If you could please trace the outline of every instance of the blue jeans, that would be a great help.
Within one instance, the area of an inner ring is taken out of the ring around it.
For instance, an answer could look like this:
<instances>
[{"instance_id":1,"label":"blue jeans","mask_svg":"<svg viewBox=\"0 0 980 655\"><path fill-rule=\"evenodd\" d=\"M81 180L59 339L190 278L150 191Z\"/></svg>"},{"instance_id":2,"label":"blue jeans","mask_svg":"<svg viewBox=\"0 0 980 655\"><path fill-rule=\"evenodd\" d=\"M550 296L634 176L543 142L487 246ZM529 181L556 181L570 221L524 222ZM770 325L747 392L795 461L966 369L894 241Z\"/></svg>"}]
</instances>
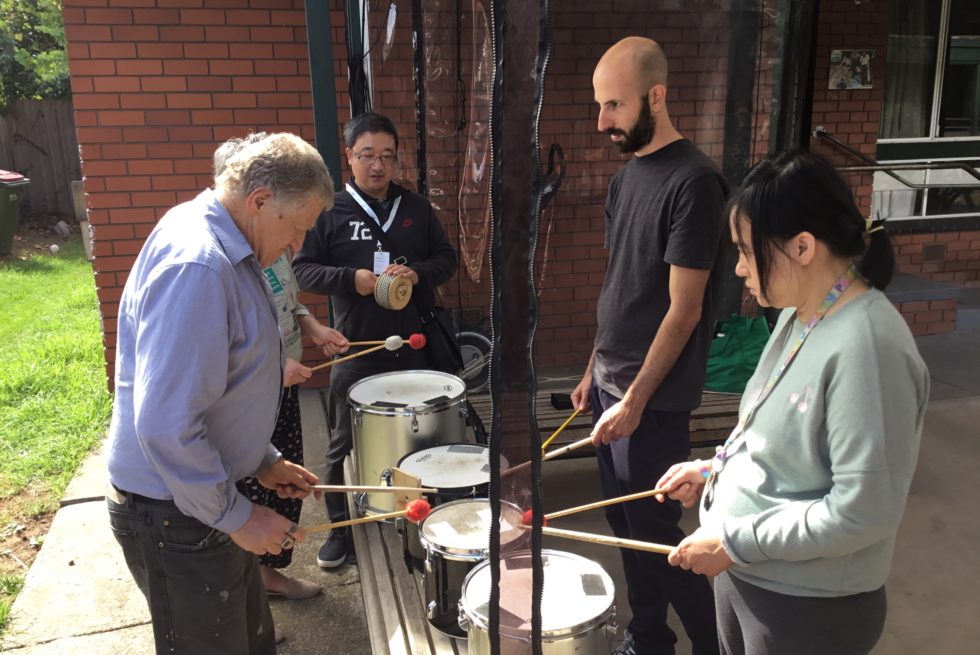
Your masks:
<instances>
[{"instance_id":1,"label":"blue jeans","mask_svg":"<svg viewBox=\"0 0 980 655\"><path fill-rule=\"evenodd\" d=\"M703 576L669 565L663 555L628 549L620 549L633 619L627 627L634 637L638 655L674 655L677 637L667 624L668 603L673 606L692 642L694 655L714 655L719 653L713 594L708 580ZM659 411L648 408L643 412L640 424L632 435L596 449L603 497L611 498L651 489L672 464L686 460L690 456L689 433L690 412ZM678 502L669 500L662 504L651 497L607 506L605 510L608 523L617 537L671 545L679 543L685 536L678 524L683 512ZM597 421L604 411L620 400L593 384L590 390L593 420Z\"/></svg>"},{"instance_id":2,"label":"blue jeans","mask_svg":"<svg viewBox=\"0 0 980 655\"><path fill-rule=\"evenodd\" d=\"M259 574L256 556L243 550L227 535L183 514L172 501L151 499L125 492L107 499L111 528L137 585L148 601L157 654L274 655L276 651L273 618Z\"/></svg>"}]
</instances>

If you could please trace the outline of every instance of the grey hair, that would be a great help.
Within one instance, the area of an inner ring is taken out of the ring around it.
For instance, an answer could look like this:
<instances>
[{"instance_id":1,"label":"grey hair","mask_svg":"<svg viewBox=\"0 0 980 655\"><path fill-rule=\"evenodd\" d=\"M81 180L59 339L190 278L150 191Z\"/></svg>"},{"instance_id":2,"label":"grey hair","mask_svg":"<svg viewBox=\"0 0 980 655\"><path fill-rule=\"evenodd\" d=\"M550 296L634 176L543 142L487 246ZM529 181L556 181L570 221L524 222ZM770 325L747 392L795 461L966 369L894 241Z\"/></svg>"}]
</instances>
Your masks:
<instances>
[{"instance_id":1,"label":"grey hair","mask_svg":"<svg viewBox=\"0 0 980 655\"><path fill-rule=\"evenodd\" d=\"M318 195L326 206L332 206L334 190L333 183L328 170L319 153L308 143L299 137L289 133L275 133L270 135L250 135L235 145L227 142L215 151L214 164L217 187L228 189L242 197L246 197L257 189L266 188L272 192L278 202L289 203L304 200L311 194Z\"/></svg>"},{"instance_id":2,"label":"grey hair","mask_svg":"<svg viewBox=\"0 0 980 655\"><path fill-rule=\"evenodd\" d=\"M257 132L249 134L244 138L235 137L228 140L221 145L214 151L212 164L213 176L216 180L227 166L228 161L244 147L258 142L268 137L268 133L264 132Z\"/></svg>"}]
</instances>

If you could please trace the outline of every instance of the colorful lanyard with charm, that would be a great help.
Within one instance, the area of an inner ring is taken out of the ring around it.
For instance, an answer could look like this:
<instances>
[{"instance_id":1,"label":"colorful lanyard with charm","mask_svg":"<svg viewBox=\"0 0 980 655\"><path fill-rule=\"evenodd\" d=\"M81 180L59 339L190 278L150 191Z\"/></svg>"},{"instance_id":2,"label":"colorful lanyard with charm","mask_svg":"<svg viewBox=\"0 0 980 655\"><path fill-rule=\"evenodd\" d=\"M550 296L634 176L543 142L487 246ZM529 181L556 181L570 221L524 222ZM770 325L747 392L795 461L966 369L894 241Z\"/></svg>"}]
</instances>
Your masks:
<instances>
[{"instance_id":1,"label":"colorful lanyard with charm","mask_svg":"<svg viewBox=\"0 0 980 655\"><path fill-rule=\"evenodd\" d=\"M819 307L804 328L781 365L773 371L765 384L741 416L737 425L723 445L716 448L716 453L712 460L709 474L705 484L704 497L704 508L710 509L717 477L723 469L730 450L740 439L758 407L762 404L792 362L807 338L814 328L824 317L829 310L857 277L857 270L852 264L835 283ZM786 345L793 323L792 319L787 321L780 343ZM772 349L768 360L773 360L784 348Z\"/></svg>"}]
</instances>

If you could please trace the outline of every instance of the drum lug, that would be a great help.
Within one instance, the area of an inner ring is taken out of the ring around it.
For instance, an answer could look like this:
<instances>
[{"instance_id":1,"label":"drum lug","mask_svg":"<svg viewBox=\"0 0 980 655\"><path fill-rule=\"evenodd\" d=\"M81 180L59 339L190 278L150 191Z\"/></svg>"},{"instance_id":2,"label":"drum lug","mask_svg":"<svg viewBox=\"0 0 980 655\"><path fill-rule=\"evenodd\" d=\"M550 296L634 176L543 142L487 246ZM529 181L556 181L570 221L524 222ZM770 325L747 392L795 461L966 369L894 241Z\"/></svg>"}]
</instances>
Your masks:
<instances>
[{"instance_id":1,"label":"drum lug","mask_svg":"<svg viewBox=\"0 0 980 655\"><path fill-rule=\"evenodd\" d=\"M427 619L435 619L437 616L437 604L435 600L433 600L428 603L427 608Z\"/></svg>"},{"instance_id":2,"label":"drum lug","mask_svg":"<svg viewBox=\"0 0 980 655\"><path fill-rule=\"evenodd\" d=\"M391 469L387 468L381 472L379 477L381 482L385 486L391 486L392 474Z\"/></svg>"},{"instance_id":3,"label":"drum lug","mask_svg":"<svg viewBox=\"0 0 980 655\"><path fill-rule=\"evenodd\" d=\"M431 558L427 556L424 563L424 570L426 574L431 574L432 572L432 565Z\"/></svg>"},{"instance_id":4,"label":"drum lug","mask_svg":"<svg viewBox=\"0 0 980 655\"><path fill-rule=\"evenodd\" d=\"M411 429L413 433L419 433L419 424L416 412L413 409L411 416Z\"/></svg>"},{"instance_id":5,"label":"drum lug","mask_svg":"<svg viewBox=\"0 0 980 655\"><path fill-rule=\"evenodd\" d=\"M468 417L468 409L465 402L460 404L459 409L459 414L465 422Z\"/></svg>"},{"instance_id":6,"label":"drum lug","mask_svg":"<svg viewBox=\"0 0 980 655\"><path fill-rule=\"evenodd\" d=\"M606 638L610 641L612 641L616 639L618 631L618 627L615 616L615 607L612 608L612 613L609 619L603 627Z\"/></svg>"},{"instance_id":7,"label":"drum lug","mask_svg":"<svg viewBox=\"0 0 980 655\"><path fill-rule=\"evenodd\" d=\"M469 628L470 622L465 612L463 607L462 600L460 600L458 608L458 625L460 629L464 632L469 633Z\"/></svg>"},{"instance_id":8,"label":"drum lug","mask_svg":"<svg viewBox=\"0 0 980 655\"><path fill-rule=\"evenodd\" d=\"M355 408L353 412L353 424L357 426L361 426L362 422L362 414L359 409Z\"/></svg>"}]
</instances>

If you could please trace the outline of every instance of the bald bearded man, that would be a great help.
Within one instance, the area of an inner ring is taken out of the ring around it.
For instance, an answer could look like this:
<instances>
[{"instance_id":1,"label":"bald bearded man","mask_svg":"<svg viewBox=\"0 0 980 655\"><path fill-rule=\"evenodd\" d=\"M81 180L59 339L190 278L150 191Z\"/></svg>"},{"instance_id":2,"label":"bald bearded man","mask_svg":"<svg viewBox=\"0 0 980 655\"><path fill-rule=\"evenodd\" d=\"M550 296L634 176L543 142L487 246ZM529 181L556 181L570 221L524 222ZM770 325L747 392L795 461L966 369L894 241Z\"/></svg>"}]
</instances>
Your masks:
<instances>
[{"instance_id":1,"label":"bald bearded man","mask_svg":"<svg viewBox=\"0 0 980 655\"><path fill-rule=\"evenodd\" d=\"M727 185L715 165L673 127L667 108L667 59L657 42L632 36L615 44L601 57L593 76L595 100L599 106L598 130L607 134L621 152L633 155L611 181L605 207L605 244L610 253L606 276L597 306L598 328L590 364L572 396L576 409L594 408L593 442L596 446L603 495L608 498L650 489L672 463L690 457L688 429L691 411L699 405L713 323L711 307L717 292L722 263L721 238ZM718 652L713 597L705 577L669 566L663 556L625 549L621 550L632 616L624 643L614 652L623 655L674 654L677 637L666 623L668 603L674 607L698 655ZM651 498L607 507L606 516L616 536L675 545L686 536L678 526L682 507L672 500L661 504Z\"/></svg>"}]
</instances>

